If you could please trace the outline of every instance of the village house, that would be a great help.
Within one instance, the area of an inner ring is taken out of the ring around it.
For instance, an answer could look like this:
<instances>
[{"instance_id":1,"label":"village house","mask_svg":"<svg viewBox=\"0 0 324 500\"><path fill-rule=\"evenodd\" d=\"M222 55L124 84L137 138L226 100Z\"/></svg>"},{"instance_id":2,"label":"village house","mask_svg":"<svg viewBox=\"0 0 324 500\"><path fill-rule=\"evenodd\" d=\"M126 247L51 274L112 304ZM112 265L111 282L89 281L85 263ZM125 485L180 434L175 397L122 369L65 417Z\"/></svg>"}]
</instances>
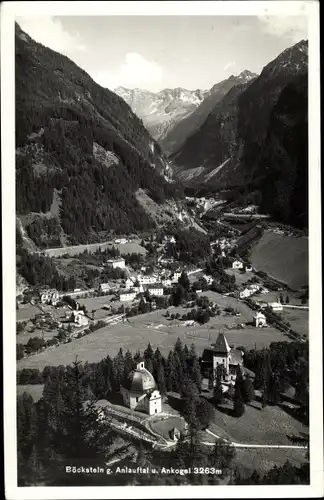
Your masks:
<instances>
[{"instance_id":1,"label":"village house","mask_svg":"<svg viewBox=\"0 0 324 500\"><path fill-rule=\"evenodd\" d=\"M128 290L129 289L133 287L136 280L129 277L129 279L128 277L125 282L125 286Z\"/></svg>"},{"instance_id":2,"label":"village house","mask_svg":"<svg viewBox=\"0 0 324 500\"><path fill-rule=\"evenodd\" d=\"M77 311L73 311L72 316L73 320L77 327L86 326L89 324L89 320L85 315L83 310L79 310Z\"/></svg>"},{"instance_id":3,"label":"village house","mask_svg":"<svg viewBox=\"0 0 324 500\"><path fill-rule=\"evenodd\" d=\"M173 236L167 235L165 236L164 237L163 242L166 243L172 243L172 244L176 243L175 237Z\"/></svg>"},{"instance_id":4,"label":"village house","mask_svg":"<svg viewBox=\"0 0 324 500\"><path fill-rule=\"evenodd\" d=\"M203 279L206 281L207 285L211 285L212 284L214 279L213 278L212 276L204 275L203 274Z\"/></svg>"},{"instance_id":5,"label":"village house","mask_svg":"<svg viewBox=\"0 0 324 500\"><path fill-rule=\"evenodd\" d=\"M51 289L47 290L43 290L40 294L40 299L42 304L50 304L55 306L59 301L60 297L60 295L58 291L54 289Z\"/></svg>"},{"instance_id":6,"label":"village house","mask_svg":"<svg viewBox=\"0 0 324 500\"><path fill-rule=\"evenodd\" d=\"M135 368L131 370L123 380L121 384L121 393L125 405L131 409L143 411L148 414L151 415L162 412L162 400L161 395L157 388L153 375L146 369L144 360L141 359L136 362Z\"/></svg>"},{"instance_id":7,"label":"village house","mask_svg":"<svg viewBox=\"0 0 324 500\"><path fill-rule=\"evenodd\" d=\"M125 259L121 258L110 258L112 259L108 259L106 263L110 266L114 268L114 269L116 268L125 269Z\"/></svg>"},{"instance_id":8,"label":"village house","mask_svg":"<svg viewBox=\"0 0 324 500\"><path fill-rule=\"evenodd\" d=\"M253 317L254 326L258 328L262 327L267 326L266 322L266 318L264 314L259 311Z\"/></svg>"},{"instance_id":9,"label":"village house","mask_svg":"<svg viewBox=\"0 0 324 500\"><path fill-rule=\"evenodd\" d=\"M172 283L177 283L179 279L180 278L182 273L181 271L176 271L178 272L174 272L171 279L172 279Z\"/></svg>"},{"instance_id":10,"label":"village house","mask_svg":"<svg viewBox=\"0 0 324 500\"><path fill-rule=\"evenodd\" d=\"M127 290L128 291L124 291L120 292L119 296L119 300L122 301L133 301L136 297L136 293L135 291Z\"/></svg>"},{"instance_id":11,"label":"village house","mask_svg":"<svg viewBox=\"0 0 324 500\"><path fill-rule=\"evenodd\" d=\"M171 279L167 278L163 279L162 277L161 283L163 287L171 287L172 283Z\"/></svg>"},{"instance_id":12,"label":"village house","mask_svg":"<svg viewBox=\"0 0 324 500\"><path fill-rule=\"evenodd\" d=\"M110 285L107 283L101 283L100 286L100 291L104 293L108 293L110 290Z\"/></svg>"},{"instance_id":13,"label":"village house","mask_svg":"<svg viewBox=\"0 0 324 500\"><path fill-rule=\"evenodd\" d=\"M155 296L163 296L163 287L158 285L154 285L156 286L148 286L147 289L150 294L150 295Z\"/></svg>"},{"instance_id":14,"label":"village house","mask_svg":"<svg viewBox=\"0 0 324 500\"><path fill-rule=\"evenodd\" d=\"M253 271L253 269L251 265L246 265L245 269L248 273L249 272Z\"/></svg>"},{"instance_id":15,"label":"village house","mask_svg":"<svg viewBox=\"0 0 324 500\"><path fill-rule=\"evenodd\" d=\"M139 284L144 285L154 284L157 282L157 278L156 275L137 275L137 279L139 283Z\"/></svg>"},{"instance_id":16,"label":"village house","mask_svg":"<svg viewBox=\"0 0 324 500\"><path fill-rule=\"evenodd\" d=\"M254 292L251 289L247 288L239 292L239 298L242 299L250 297Z\"/></svg>"},{"instance_id":17,"label":"village house","mask_svg":"<svg viewBox=\"0 0 324 500\"><path fill-rule=\"evenodd\" d=\"M221 378L224 391L228 390L228 385L235 385L237 365L241 365L242 373L246 372L243 363L243 358L244 354L241 350L232 348L230 347L224 334L220 333L217 338L216 343L211 345L211 347L204 350L201 360L201 363L203 371L208 370L212 370L213 380L214 385L216 385L216 376L219 371L219 367L223 365L223 372Z\"/></svg>"},{"instance_id":18,"label":"village house","mask_svg":"<svg viewBox=\"0 0 324 500\"><path fill-rule=\"evenodd\" d=\"M232 263L232 268L235 269L243 269L244 266L242 262L238 260L234 260Z\"/></svg>"}]
</instances>

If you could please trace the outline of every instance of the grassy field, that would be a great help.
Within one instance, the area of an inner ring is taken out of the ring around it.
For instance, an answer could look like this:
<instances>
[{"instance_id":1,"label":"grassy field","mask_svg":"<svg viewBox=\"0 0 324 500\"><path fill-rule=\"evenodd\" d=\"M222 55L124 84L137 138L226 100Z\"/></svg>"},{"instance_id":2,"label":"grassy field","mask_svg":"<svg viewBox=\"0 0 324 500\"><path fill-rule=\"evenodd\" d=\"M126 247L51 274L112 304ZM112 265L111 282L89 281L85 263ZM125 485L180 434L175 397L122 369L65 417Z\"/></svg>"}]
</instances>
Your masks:
<instances>
[{"instance_id":1,"label":"grassy field","mask_svg":"<svg viewBox=\"0 0 324 500\"><path fill-rule=\"evenodd\" d=\"M228 268L230 269L226 269L226 274L230 275L234 275L236 280L236 284L240 286L244 285L245 283L253 277L256 276L253 271L251 272L249 272L241 273L240 270L236 269Z\"/></svg>"},{"instance_id":2,"label":"grassy field","mask_svg":"<svg viewBox=\"0 0 324 500\"><path fill-rule=\"evenodd\" d=\"M94 252L101 248L102 250L113 247L113 246L119 250L121 254L133 253L140 253L145 255L147 250L140 246L140 241L132 240L132 243L120 244L116 244L113 242L108 242L70 246L58 248L47 249L43 252L52 257L57 257L66 254L73 256L77 255L84 252L86 249L90 252Z\"/></svg>"},{"instance_id":3,"label":"grassy field","mask_svg":"<svg viewBox=\"0 0 324 500\"><path fill-rule=\"evenodd\" d=\"M16 312L16 321L27 321L34 317L36 314L40 314L41 310L37 307L29 304L21 304L20 303L19 308Z\"/></svg>"},{"instance_id":4,"label":"grassy field","mask_svg":"<svg viewBox=\"0 0 324 500\"><path fill-rule=\"evenodd\" d=\"M262 410L259 402L254 401L245 406L245 412L242 417L238 418L232 416L232 403L225 404L215 411L215 415L213 421L209 427L210 431L218 435L222 434L222 437L226 437L235 442L241 443L271 445L289 445L293 444L288 438L294 436L299 436L303 433L308 433L308 428L300 422L291 416L278 406L268 406Z\"/></svg>"},{"instance_id":5,"label":"grassy field","mask_svg":"<svg viewBox=\"0 0 324 500\"><path fill-rule=\"evenodd\" d=\"M121 346L125 352L129 348L133 353L138 349L143 351L150 342L154 350L157 346L165 356L173 347L178 337L185 343L189 344L194 343L199 355L210 343L215 341L220 331L224 332L230 345L237 346L243 345L247 348L261 348L268 345L274 341L289 340L282 333L273 328L257 329L251 326L244 329L227 330L226 325L248 321L252 319L253 312L244 304L240 302L236 305L236 300L232 299L235 305L241 312L242 316L238 317L228 316L217 316L204 325L200 326L185 327L179 320L170 320L165 317L165 310L160 310L130 318L123 323L105 327L82 338L67 344L63 344L52 350L41 352L17 362L17 368L37 368L42 369L47 365L71 364L75 359L76 354L81 361L96 362L108 355L115 356ZM189 310L182 308L171 308L169 312L183 312ZM213 292L206 292L214 301L217 295ZM224 300L224 304L228 304L228 298L220 297L218 303Z\"/></svg>"},{"instance_id":6,"label":"grassy field","mask_svg":"<svg viewBox=\"0 0 324 500\"><path fill-rule=\"evenodd\" d=\"M255 469L260 475L266 473L275 466L283 466L287 460L293 465L298 467L305 462L305 450L301 449L252 449L236 448L236 456L233 462L233 466L237 466L241 475L245 477L251 475Z\"/></svg>"},{"instance_id":7,"label":"grassy field","mask_svg":"<svg viewBox=\"0 0 324 500\"><path fill-rule=\"evenodd\" d=\"M285 309L280 313L282 317L290 323L292 328L297 332L302 335L306 335L308 338L309 332L309 310L283 308Z\"/></svg>"},{"instance_id":8,"label":"grassy field","mask_svg":"<svg viewBox=\"0 0 324 500\"><path fill-rule=\"evenodd\" d=\"M308 284L308 238L304 237L287 236L268 231L265 231L262 237L251 250L250 255L252 265L258 270L262 270L274 278L284 282L293 289L298 289Z\"/></svg>"}]
</instances>

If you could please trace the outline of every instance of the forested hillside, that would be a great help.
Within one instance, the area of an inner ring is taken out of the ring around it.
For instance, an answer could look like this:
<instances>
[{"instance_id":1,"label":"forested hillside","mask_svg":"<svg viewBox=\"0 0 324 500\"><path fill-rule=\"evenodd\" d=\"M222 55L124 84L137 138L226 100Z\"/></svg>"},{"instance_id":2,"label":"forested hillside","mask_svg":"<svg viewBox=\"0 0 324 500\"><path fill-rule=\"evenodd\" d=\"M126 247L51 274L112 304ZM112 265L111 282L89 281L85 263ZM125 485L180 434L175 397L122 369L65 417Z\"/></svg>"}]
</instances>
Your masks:
<instances>
[{"instance_id":1,"label":"forested hillside","mask_svg":"<svg viewBox=\"0 0 324 500\"><path fill-rule=\"evenodd\" d=\"M182 190L172 180L172 172L158 144L152 139L140 120L120 97L95 83L88 74L75 65L71 60L35 42L16 25L16 186L17 214L46 213L46 218L52 218L51 226L60 227L68 242L72 244L96 240L111 232L128 233L154 228L154 223L136 200L135 191L140 188L144 189L151 198L160 204L167 198L182 197ZM48 227L48 222L41 218L44 222L44 232Z\"/></svg>"}]
</instances>

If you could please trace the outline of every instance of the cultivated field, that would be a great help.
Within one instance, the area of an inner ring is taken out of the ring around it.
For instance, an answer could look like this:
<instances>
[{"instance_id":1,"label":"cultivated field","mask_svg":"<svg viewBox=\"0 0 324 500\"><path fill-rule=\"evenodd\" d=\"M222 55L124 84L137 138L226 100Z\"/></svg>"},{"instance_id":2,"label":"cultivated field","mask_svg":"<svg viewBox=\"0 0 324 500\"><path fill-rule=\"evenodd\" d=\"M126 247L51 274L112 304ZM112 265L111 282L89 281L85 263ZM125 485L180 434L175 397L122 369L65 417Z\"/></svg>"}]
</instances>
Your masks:
<instances>
[{"instance_id":1,"label":"cultivated field","mask_svg":"<svg viewBox=\"0 0 324 500\"><path fill-rule=\"evenodd\" d=\"M160 310L130 318L123 323L105 327L70 343L61 345L48 351L41 352L17 362L17 369L28 368L37 368L42 369L47 365L71 364L77 355L80 361L96 362L108 355L115 356L121 346L125 352L129 348L134 354L138 348L142 352L150 341L153 349L158 347L165 356L173 347L178 337L185 343L189 344L194 343L199 355L210 343L215 341L220 331L224 332L230 345L259 349L275 341L289 340L281 332L273 328L257 329L251 326L244 329L227 329L226 326L251 320L253 313L246 305L233 299L234 305L243 315L239 317L221 315L211 319L207 324L200 326L185 327L181 321L171 320L165 317L166 310ZM170 308L170 313L182 313L189 309L179 308ZM223 300L224 304L228 304L228 298L220 296L218 303ZM212 292L207 292L210 298L219 295Z\"/></svg>"},{"instance_id":2,"label":"cultivated field","mask_svg":"<svg viewBox=\"0 0 324 500\"><path fill-rule=\"evenodd\" d=\"M90 252L94 252L101 248L102 250L113 247L117 248L121 254L134 253L140 253L145 255L147 250L140 246L140 240L132 240L132 243L121 244L117 244L113 242L108 242L89 244L48 249L44 250L44 253L52 257L57 257L66 254L73 256L82 253L86 250Z\"/></svg>"},{"instance_id":3,"label":"cultivated field","mask_svg":"<svg viewBox=\"0 0 324 500\"><path fill-rule=\"evenodd\" d=\"M257 270L262 270L274 278L285 283L293 289L298 289L308 284L308 237L303 237L287 236L268 231L265 231L262 237L250 251L250 256L252 264Z\"/></svg>"}]
</instances>

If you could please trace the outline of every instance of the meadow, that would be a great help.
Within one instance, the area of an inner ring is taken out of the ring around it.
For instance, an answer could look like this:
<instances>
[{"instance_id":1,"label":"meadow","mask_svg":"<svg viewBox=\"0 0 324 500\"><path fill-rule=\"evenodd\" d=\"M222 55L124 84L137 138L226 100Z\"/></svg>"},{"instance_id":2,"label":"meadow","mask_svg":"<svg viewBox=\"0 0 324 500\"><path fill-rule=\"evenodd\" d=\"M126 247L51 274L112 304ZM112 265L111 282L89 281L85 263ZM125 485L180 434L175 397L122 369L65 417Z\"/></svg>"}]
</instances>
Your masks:
<instances>
[{"instance_id":1,"label":"meadow","mask_svg":"<svg viewBox=\"0 0 324 500\"><path fill-rule=\"evenodd\" d=\"M121 347L124 351L128 349L134 353L138 350L143 351L150 342L154 350L157 346L165 356L173 347L178 337L186 344L195 344L198 355L202 354L203 350L215 341L220 332L224 332L231 346L244 346L248 349L255 348L259 349L266 346L275 341L289 340L284 334L274 328L257 329L252 326L241 329L227 329L235 324L253 320L253 312L243 303L232 299L234 306L242 313L240 317L220 315L210 319L205 325L196 325L186 328L181 321L168 319L165 314L167 310L159 310L129 318L122 323L104 327L79 339L67 344L62 344L57 347L36 354L27 358L22 359L17 362L17 369L28 368L37 368L42 369L47 365L71 364L77 356L80 361L96 362L108 355L115 356ZM228 298L220 296L214 292L203 292L211 299L226 306L229 302ZM169 308L170 314L183 313L189 310L186 308Z\"/></svg>"},{"instance_id":2,"label":"meadow","mask_svg":"<svg viewBox=\"0 0 324 500\"><path fill-rule=\"evenodd\" d=\"M304 286L308 285L308 238L277 234L270 231L265 231L262 237L250 251L250 259L252 264L257 270L265 272L270 276L280 281L285 283L291 288L296 290Z\"/></svg>"},{"instance_id":3,"label":"meadow","mask_svg":"<svg viewBox=\"0 0 324 500\"><path fill-rule=\"evenodd\" d=\"M103 250L114 247L118 249L121 254L134 253L140 253L145 255L147 251L141 246L139 240L132 240L132 242L123 244L117 244L113 242L108 242L88 244L62 247L58 248L52 248L44 250L45 254L51 257L58 257L67 254L71 256L74 256L84 252L86 250L91 253L96 252L100 247L102 251Z\"/></svg>"}]
</instances>

